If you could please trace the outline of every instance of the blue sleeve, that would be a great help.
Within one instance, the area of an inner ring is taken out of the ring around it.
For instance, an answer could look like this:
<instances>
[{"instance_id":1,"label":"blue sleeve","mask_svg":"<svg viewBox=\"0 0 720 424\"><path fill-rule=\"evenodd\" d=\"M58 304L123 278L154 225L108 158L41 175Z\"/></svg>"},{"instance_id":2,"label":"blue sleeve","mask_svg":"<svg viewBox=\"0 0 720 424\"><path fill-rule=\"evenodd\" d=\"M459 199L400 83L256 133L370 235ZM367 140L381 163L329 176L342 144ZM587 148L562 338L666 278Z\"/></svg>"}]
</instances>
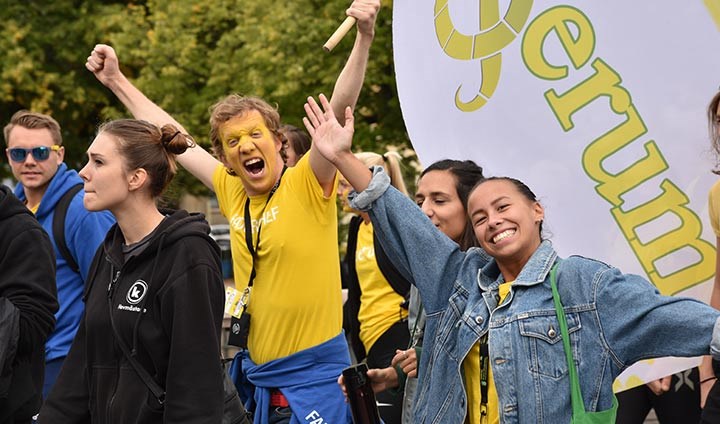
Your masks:
<instances>
[{"instance_id":1,"label":"blue sleeve","mask_svg":"<svg viewBox=\"0 0 720 424\"><path fill-rule=\"evenodd\" d=\"M109 229L116 222L114 217L109 211L90 212L85 209L82 202L82 191L73 200L67 215L65 233L66 243L68 248L79 267L81 276L83 281L87 281L89 269L97 250L102 243Z\"/></svg>"},{"instance_id":2,"label":"blue sleeve","mask_svg":"<svg viewBox=\"0 0 720 424\"><path fill-rule=\"evenodd\" d=\"M366 190L351 197L351 206L359 210L369 210L374 229L383 248L397 269L417 286L422 296L424 307L429 315L445 308L456 278L463 264L466 254L460 250L459 246L434 226L430 220L413 201L389 185L389 177L379 166L373 169L373 179Z\"/></svg>"},{"instance_id":3,"label":"blue sleeve","mask_svg":"<svg viewBox=\"0 0 720 424\"><path fill-rule=\"evenodd\" d=\"M603 334L613 355L625 366L644 359L670 356L687 357L706 355L711 353L711 342L717 347L718 333L717 329L720 312L697 300L678 296L664 296L649 282L640 276L629 274L622 274L617 268L603 267L596 272L593 281L594 299L598 309L598 315Z\"/></svg>"}]
</instances>

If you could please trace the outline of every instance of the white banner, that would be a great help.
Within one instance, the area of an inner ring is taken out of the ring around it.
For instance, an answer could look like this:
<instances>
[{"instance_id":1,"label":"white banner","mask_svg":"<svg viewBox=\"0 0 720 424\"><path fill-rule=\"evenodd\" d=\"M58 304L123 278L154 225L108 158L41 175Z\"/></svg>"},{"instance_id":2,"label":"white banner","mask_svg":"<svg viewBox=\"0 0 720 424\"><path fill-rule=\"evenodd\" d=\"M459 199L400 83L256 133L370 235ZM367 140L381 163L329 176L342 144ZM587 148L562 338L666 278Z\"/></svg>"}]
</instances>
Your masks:
<instances>
[{"instance_id":1,"label":"white banner","mask_svg":"<svg viewBox=\"0 0 720 424\"><path fill-rule=\"evenodd\" d=\"M403 115L412 144L424 166L442 158L473 159L491 175L513 176L529 184L546 208L545 227L561 257L576 254L600 259L627 272L645 276L664 294L689 296L708 301L715 269L715 239L707 215L707 193L717 177L711 173L714 164L707 133L705 109L720 83L717 27L713 21L710 2L642 1L606 0L601 2L508 0L395 0L393 25L396 77ZM698 364L698 360L663 359L636 365L619 377L615 385L617 391Z\"/></svg>"}]
</instances>

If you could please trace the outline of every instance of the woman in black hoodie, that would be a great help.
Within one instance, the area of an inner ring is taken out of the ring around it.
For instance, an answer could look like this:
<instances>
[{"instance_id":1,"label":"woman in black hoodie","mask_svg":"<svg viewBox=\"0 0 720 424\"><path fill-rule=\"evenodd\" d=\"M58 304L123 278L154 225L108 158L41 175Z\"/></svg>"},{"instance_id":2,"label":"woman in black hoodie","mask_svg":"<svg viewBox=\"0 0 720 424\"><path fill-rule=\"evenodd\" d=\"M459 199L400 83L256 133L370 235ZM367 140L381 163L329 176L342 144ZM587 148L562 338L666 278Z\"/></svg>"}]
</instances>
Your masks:
<instances>
[{"instance_id":1,"label":"woman in black hoodie","mask_svg":"<svg viewBox=\"0 0 720 424\"><path fill-rule=\"evenodd\" d=\"M223 383L220 359L220 336L223 314L224 288L221 275L219 249L209 236L209 227L201 214L189 214L185 211L157 210L156 201L177 171L173 155L182 154L194 142L170 125L159 128L147 122L135 120L118 120L104 124L88 150L88 164L79 172L85 183L84 205L90 211L109 209L117 219L95 257L85 295L86 311L73 345L56 383L40 414L40 423L220 423L223 411ZM130 361L129 354L159 387L153 393Z\"/></svg>"}]
</instances>

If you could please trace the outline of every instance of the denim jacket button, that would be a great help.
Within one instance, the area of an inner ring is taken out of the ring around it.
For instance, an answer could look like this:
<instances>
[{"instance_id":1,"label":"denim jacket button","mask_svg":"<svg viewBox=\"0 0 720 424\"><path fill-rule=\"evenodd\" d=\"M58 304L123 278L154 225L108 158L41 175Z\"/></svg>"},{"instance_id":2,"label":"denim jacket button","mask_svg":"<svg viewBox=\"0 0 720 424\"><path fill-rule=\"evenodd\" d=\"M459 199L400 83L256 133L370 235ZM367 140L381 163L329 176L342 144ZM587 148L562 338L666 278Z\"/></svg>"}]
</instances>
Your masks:
<instances>
[{"instance_id":1,"label":"denim jacket button","mask_svg":"<svg viewBox=\"0 0 720 424\"><path fill-rule=\"evenodd\" d=\"M549 338L554 338L556 335L557 334L555 329L552 327L550 327L547 334Z\"/></svg>"},{"instance_id":2,"label":"denim jacket button","mask_svg":"<svg viewBox=\"0 0 720 424\"><path fill-rule=\"evenodd\" d=\"M476 324L481 325L482 325L482 324L484 320L482 316L477 316L475 319Z\"/></svg>"}]
</instances>

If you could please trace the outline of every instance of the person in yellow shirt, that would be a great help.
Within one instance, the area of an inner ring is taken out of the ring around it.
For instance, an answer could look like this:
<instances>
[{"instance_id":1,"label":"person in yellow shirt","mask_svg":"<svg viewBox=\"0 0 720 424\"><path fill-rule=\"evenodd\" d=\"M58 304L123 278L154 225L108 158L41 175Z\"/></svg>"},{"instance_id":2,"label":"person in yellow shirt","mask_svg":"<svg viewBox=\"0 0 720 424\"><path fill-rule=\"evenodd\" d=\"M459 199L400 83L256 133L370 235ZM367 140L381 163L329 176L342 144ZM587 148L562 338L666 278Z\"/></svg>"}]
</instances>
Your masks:
<instances>
[{"instance_id":1,"label":"person in yellow shirt","mask_svg":"<svg viewBox=\"0 0 720 424\"><path fill-rule=\"evenodd\" d=\"M419 178L414 199L417 205L436 227L452 240L458 244L463 251L479 245L467 217L466 203L470 191L483 177L483 169L471 160L462 160L444 159L433 163L423 170ZM423 343L425 322L426 318L417 289L413 286L410 290L408 324L412 339L407 350L397 350L390 367L372 368L367 373L373 383L373 389L379 394L387 390L404 392L401 423L412 423L412 410L417 387L418 363Z\"/></svg>"},{"instance_id":2,"label":"person in yellow shirt","mask_svg":"<svg viewBox=\"0 0 720 424\"><path fill-rule=\"evenodd\" d=\"M292 168L285 168L279 131L280 119L278 111L260 98L230 94L211 108L210 135L215 157L201 148L191 148L177 158L181 165L216 193L221 211L229 221L235 287L245 294L245 315L231 327L241 347L242 370L254 393L247 406L254 411L255 423L296 421L349 422L350 412L334 380L350 362L347 344L341 330L342 312L339 263L337 259L336 168L313 148ZM363 81L380 0L354 0L346 14L357 19L357 36L352 52L335 85L331 101L336 112L341 115L355 106ZM117 56L110 46L96 45L85 66L119 98L135 117L159 124L179 124L135 87L120 71Z\"/></svg>"},{"instance_id":3,"label":"person in yellow shirt","mask_svg":"<svg viewBox=\"0 0 720 424\"><path fill-rule=\"evenodd\" d=\"M349 224L347 249L342 268L344 286L348 287L348 299L345 305L343 326L357 361L365 361L370 369L389 367L397 349L403 349L408 345L410 337L407 321L408 313L408 305L411 283L404 278L391 263L374 237L372 224L367 213L351 209L347 204L347 195L350 190L349 184L341 177L338 189L338 196L341 200L345 209L355 214ZM383 155L372 152L360 152L355 155L367 166L383 166L390 176L392 185L407 196L407 191L403 178L400 165L401 156L396 152L388 152ZM385 391L377 394L380 415L385 424L399 424L401 420L403 397L400 391Z\"/></svg>"}]
</instances>

